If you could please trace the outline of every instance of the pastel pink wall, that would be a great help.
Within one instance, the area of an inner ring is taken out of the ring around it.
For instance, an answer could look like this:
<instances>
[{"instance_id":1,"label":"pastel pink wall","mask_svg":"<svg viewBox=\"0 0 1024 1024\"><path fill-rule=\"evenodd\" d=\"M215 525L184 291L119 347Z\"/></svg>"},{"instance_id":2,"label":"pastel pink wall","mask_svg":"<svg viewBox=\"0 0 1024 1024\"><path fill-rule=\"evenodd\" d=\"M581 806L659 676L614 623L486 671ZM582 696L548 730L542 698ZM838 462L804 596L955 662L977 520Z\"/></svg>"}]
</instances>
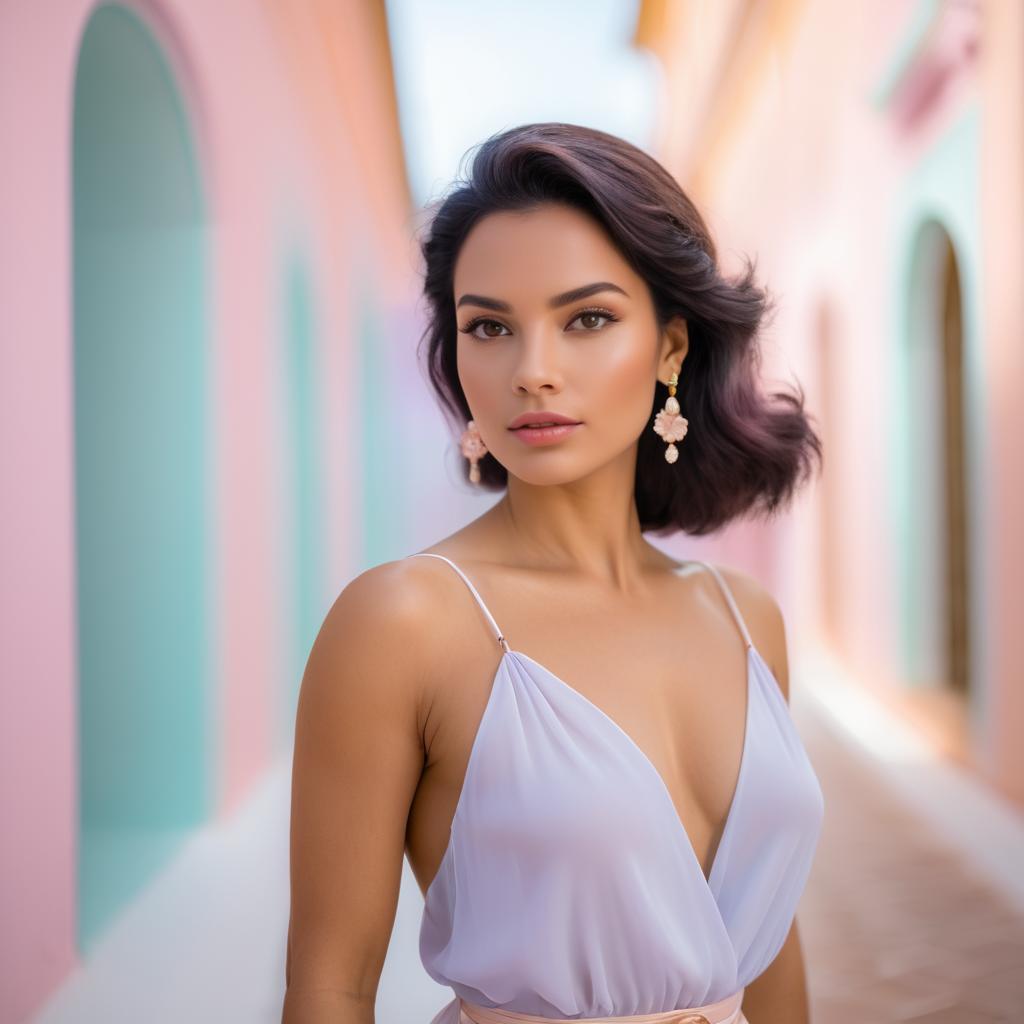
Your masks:
<instances>
[{"instance_id":1,"label":"pastel pink wall","mask_svg":"<svg viewBox=\"0 0 1024 1024\"><path fill-rule=\"evenodd\" d=\"M733 537L737 559L757 547L791 621L791 636L825 640L864 683L895 693L902 689L897 576L902 526L894 520L889 456L904 412L892 373L894 352L903 345L908 227L931 212L953 233L961 268L968 336L965 345L971 516L975 517L969 550L973 690L963 714L973 767L1007 794L1024 801L1024 691L1020 688L1024 637L1015 620L1024 555L1024 469L1014 444L1024 425L1017 392L1024 373L1021 239L1024 235L1024 84L1020 46L1024 33L1024 8L1019 4L934 4L908 0L893 2L695 0L687 4L643 3L637 42L656 51L665 71L662 121L656 149L708 216L728 266L737 253L757 254L762 279L780 299L780 313L766 333L765 376L774 381L796 377L807 386L811 411L820 412L821 310L828 309L836 394L826 455L841 539L835 575L836 632L824 622L828 583L822 571L820 489L809 488L788 517L774 528L743 527ZM979 141L954 150L958 134L976 123Z\"/></svg>"},{"instance_id":2,"label":"pastel pink wall","mask_svg":"<svg viewBox=\"0 0 1024 1024\"><path fill-rule=\"evenodd\" d=\"M0 303L5 331L0 348L0 430L4 440L0 464L4 495L4 528L0 533L4 571L0 576L0 648L4 657L0 736L0 795L5 837L0 850L0 961L3 965L3 1019L19 1020L39 994L55 984L75 963L74 934L76 719L72 452L70 262L70 108L76 49L85 15L85 4L69 5L45 18L27 2L5 8L0 46L0 135L5 141L4 186L0 193L6 245L0 272Z\"/></svg>"},{"instance_id":3,"label":"pastel pink wall","mask_svg":"<svg viewBox=\"0 0 1024 1024\"><path fill-rule=\"evenodd\" d=\"M990 702L993 751L992 774L1005 790L1024 802L1024 745L1020 740L1024 726L1024 635L1021 629L1021 582L1024 575L1024 468L1019 439L1024 431L1024 415L1019 394L1024 377L1024 346L1020 341L1024 320L1024 289L1020 288L1024 222L1024 62L1021 51L1024 34L1024 4L986 4L981 44L987 58L981 65L980 89L983 97L982 204L987 272L982 284L988 329L986 340L992 464L997 468L990 500L985 503L985 529L991 540L995 569L990 599L991 631L994 642L988 669L998 686Z\"/></svg>"},{"instance_id":4,"label":"pastel pink wall","mask_svg":"<svg viewBox=\"0 0 1024 1024\"><path fill-rule=\"evenodd\" d=\"M282 496L280 345L271 297L278 289L282 242L298 239L313 273L321 335L330 523L329 578L341 585L357 557L359 530L349 495L354 467L344 428L356 380L348 282L355 263L372 275L384 309L401 322L413 301L407 195L382 21L376 5L309 3L255 5L242 0L139 2L126 5L142 15L174 68L202 160L212 239L212 352L216 501L216 644L221 762L216 783L222 815L234 807L274 755L274 700L284 657L280 623L288 618L278 586L280 540L288 531ZM9 0L0 14L0 136L4 151L0 212L4 233L0 278L0 422L4 519L0 537L0 647L4 658L0 724L0 1020L21 1020L74 966L77 804L76 639L72 407L71 126L77 49L94 4L88 0ZM333 31L330 56L323 53L323 31Z\"/></svg>"}]
</instances>

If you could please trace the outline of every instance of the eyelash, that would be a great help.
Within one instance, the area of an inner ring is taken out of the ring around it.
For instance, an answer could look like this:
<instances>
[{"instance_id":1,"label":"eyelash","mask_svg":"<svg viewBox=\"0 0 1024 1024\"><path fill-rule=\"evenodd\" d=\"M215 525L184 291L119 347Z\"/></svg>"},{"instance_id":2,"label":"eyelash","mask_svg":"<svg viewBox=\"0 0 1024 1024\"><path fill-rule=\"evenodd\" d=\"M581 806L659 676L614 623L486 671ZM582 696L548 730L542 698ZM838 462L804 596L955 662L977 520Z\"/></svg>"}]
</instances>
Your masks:
<instances>
[{"instance_id":1,"label":"eyelash","mask_svg":"<svg viewBox=\"0 0 1024 1024\"><path fill-rule=\"evenodd\" d=\"M573 323L581 317L588 315L596 315L605 319L610 323L618 322L620 318L609 310L599 307L590 307L579 311L573 316L569 323ZM500 326L506 326L495 319L484 316L479 316L470 321L465 327L459 328L460 332L476 337L473 333L478 326L485 323L496 323ZM596 333L604 328L583 329L583 333ZM488 338L479 338L476 340L495 340L503 335L499 335Z\"/></svg>"}]
</instances>

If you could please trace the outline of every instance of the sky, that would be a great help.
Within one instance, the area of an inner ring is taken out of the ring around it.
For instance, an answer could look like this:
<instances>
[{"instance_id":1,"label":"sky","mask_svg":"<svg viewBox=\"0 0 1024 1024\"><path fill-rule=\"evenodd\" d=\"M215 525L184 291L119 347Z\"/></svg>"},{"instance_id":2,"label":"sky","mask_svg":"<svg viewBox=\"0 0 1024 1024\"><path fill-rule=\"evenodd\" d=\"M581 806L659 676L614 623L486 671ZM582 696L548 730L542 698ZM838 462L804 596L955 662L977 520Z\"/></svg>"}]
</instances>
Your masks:
<instances>
[{"instance_id":1,"label":"sky","mask_svg":"<svg viewBox=\"0 0 1024 1024\"><path fill-rule=\"evenodd\" d=\"M414 203L420 206L441 196L464 168L470 149L502 129L534 121L567 121L606 130L648 150L655 124L660 71L653 55L630 44L637 17L637 0L386 0L402 133Z\"/></svg>"}]
</instances>

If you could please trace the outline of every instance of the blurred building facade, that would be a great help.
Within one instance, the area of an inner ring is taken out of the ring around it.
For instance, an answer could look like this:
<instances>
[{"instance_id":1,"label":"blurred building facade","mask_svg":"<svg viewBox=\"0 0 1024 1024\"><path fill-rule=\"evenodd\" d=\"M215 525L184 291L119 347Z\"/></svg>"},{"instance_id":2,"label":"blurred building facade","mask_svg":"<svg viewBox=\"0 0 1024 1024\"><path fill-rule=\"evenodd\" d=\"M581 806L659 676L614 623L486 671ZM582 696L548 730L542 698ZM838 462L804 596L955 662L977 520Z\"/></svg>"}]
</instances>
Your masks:
<instances>
[{"instance_id":1,"label":"blurred building facade","mask_svg":"<svg viewBox=\"0 0 1024 1024\"><path fill-rule=\"evenodd\" d=\"M0 1020L21 1021L68 975L195 830L230 813L292 738L295 701L305 657L329 604L353 574L403 550L407 477L397 471L400 456L414 463L416 436L375 397L425 393L413 359L416 286L411 214L382 3L149 0L98 4L89 0L17 0L0 13L3 262L1 270L3 450L3 702L0 711Z\"/></svg>"},{"instance_id":2,"label":"blurred building facade","mask_svg":"<svg viewBox=\"0 0 1024 1024\"><path fill-rule=\"evenodd\" d=\"M420 329L417 254L382 2L133 0L12 0L0 15L3 258L0 264L4 508L2 593L4 669L0 729L0 1021L23 1021L75 967L197 828L230 815L289 744L303 662L329 603L357 571L432 542L480 507L460 481L460 458L412 355ZM705 212L727 268L753 252L780 309L765 337L765 375L802 382L825 442L825 474L789 515L770 525L740 524L706 553L694 542L674 551L746 565L771 584L783 604L794 651L814 635L862 682L1007 795L1024 798L1024 675L1015 586L1023 568L1024 463L1015 450L1022 374L1020 244L1024 226L1023 7L916 0L849 4L836 0L641 0L634 43L657 53L665 75L656 153Z\"/></svg>"},{"instance_id":3,"label":"blurred building facade","mask_svg":"<svg viewBox=\"0 0 1024 1024\"><path fill-rule=\"evenodd\" d=\"M773 526L742 528L742 559L775 581L796 648L813 634L869 689L908 716L931 740L1017 802L1024 799L1024 641L1017 593L1024 568L1024 462L1018 449L1024 416L1017 394L1024 375L1021 239L1024 235L1024 6L1016 3L928 0L856 3L785 0L643 1L634 42L656 52L664 68L662 116L655 151L707 215L725 266L737 269L736 253L755 253L764 282L779 301L779 314L765 332L765 376L802 383L825 444L825 471L793 514Z\"/></svg>"}]
</instances>

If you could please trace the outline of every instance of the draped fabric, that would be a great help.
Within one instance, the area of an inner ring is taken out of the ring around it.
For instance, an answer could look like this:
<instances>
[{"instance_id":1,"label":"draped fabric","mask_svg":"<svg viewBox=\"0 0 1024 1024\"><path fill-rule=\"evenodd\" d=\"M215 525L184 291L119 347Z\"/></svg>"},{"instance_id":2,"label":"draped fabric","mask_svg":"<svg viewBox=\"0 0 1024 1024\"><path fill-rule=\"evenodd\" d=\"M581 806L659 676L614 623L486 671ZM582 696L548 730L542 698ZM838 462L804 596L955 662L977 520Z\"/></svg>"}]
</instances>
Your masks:
<instances>
[{"instance_id":1,"label":"draped fabric","mask_svg":"<svg viewBox=\"0 0 1024 1024\"><path fill-rule=\"evenodd\" d=\"M553 1019L599 1018L664 1013L728 1000L765 970L785 942L811 867L823 819L824 797L776 679L753 643L725 581L711 565L747 645L747 717L738 780L725 824L707 879L663 779L645 753L615 721L572 686L526 654L510 648L466 574L445 558L467 583L504 649L474 740L446 851L426 894L419 939L421 960L428 974L456 994L434 1019L460 1022L458 1002Z\"/></svg>"}]
</instances>

